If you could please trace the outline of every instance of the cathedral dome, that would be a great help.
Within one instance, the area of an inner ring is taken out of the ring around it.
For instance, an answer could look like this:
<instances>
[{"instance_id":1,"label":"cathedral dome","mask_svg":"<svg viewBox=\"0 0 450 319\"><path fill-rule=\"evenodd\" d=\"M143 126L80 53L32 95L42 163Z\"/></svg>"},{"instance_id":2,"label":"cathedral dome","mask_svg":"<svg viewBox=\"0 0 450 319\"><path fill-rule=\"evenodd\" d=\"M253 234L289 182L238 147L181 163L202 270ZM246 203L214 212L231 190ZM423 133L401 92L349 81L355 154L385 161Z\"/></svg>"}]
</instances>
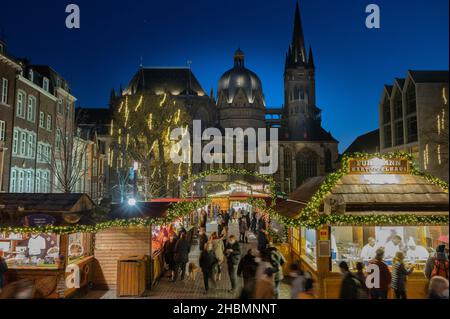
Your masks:
<instances>
[{"instance_id":1,"label":"cathedral dome","mask_svg":"<svg viewBox=\"0 0 450 319\"><path fill-rule=\"evenodd\" d=\"M253 104L256 102L261 102L257 104L265 105L261 82L258 76L250 70L244 67L244 53L239 49L235 52L234 59L234 67L223 74L219 80L218 93L219 98L222 93L224 97L229 104L234 102L235 97L241 89L243 91L247 99L246 104Z\"/></svg>"}]
</instances>

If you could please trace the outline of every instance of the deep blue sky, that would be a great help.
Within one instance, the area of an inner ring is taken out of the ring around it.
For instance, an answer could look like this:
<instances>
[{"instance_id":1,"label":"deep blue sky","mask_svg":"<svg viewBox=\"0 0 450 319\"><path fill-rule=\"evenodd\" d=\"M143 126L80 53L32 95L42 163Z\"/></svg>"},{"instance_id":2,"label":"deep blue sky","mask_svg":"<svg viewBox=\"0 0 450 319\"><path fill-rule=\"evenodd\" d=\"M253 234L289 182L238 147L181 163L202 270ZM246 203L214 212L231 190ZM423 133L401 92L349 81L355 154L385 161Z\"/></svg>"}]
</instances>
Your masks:
<instances>
[{"instance_id":1,"label":"deep blue sky","mask_svg":"<svg viewBox=\"0 0 450 319\"><path fill-rule=\"evenodd\" d=\"M213 87L215 92L220 75L231 67L233 53L239 45L246 53L246 65L261 77L268 107L279 106L283 103L283 78L284 56L291 39L295 0L206 0L174 1L132 0L122 1L64 0L14 1L0 0L0 25L6 36L9 50L13 55L29 58L33 64L49 64L70 82L74 95L78 97L78 105L92 107L106 106L111 88L126 85L138 68L142 55L144 66L181 66L191 59L193 71L207 92ZM448 0L301 0L300 4L306 42L313 45L316 67L317 103L323 110L323 126L339 140L341 152L359 135L377 127L378 122L377 108L384 84L404 75L408 69L448 69L449 45L449 30ZM81 30L69 30L65 28L65 6L70 3L77 3L81 10ZM365 6L376 2L381 8L381 29L365 29Z\"/></svg>"}]
</instances>

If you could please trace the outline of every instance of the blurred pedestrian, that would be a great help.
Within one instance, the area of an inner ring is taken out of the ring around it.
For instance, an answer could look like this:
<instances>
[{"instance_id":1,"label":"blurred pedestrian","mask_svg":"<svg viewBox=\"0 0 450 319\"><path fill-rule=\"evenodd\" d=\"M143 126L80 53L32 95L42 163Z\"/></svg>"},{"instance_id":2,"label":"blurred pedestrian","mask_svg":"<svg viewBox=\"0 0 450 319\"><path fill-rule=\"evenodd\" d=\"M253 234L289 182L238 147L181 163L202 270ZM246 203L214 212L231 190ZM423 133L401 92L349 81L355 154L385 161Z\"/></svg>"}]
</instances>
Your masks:
<instances>
[{"instance_id":1,"label":"blurred pedestrian","mask_svg":"<svg viewBox=\"0 0 450 319\"><path fill-rule=\"evenodd\" d=\"M214 276L216 281L222 280L221 279L222 269L222 265L224 261L225 257L224 252L225 246L224 248L223 240L217 236L217 232L216 234L215 232L211 235L210 240L212 243L214 252L217 259L217 261L214 272Z\"/></svg>"},{"instance_id":2,"label":"blurred pedestrian","mask_svg":"<svg viewBox=\"0 0 450 319\"><path fill-rule=\"evenodd\" d=\"M208 238L206 234L205 228L201 227L199 230L198 240L199 242L199 251L202 252L204 250L205 246L205 245L208 241Z\"/></svg>"},{"instance_id":3,"label":"blurred pedestrian","mask_svg":"<svg viewBox=\"0 0 450 319\"><path fill-rule=\"evenodd\" d=\"M244 257L240 261L238 265L237 272L238 276L242 276L243 278L244 286L241 295L241 299L249 299L253 296L255 287L256 279L256 273L258 265L256 261L256 253L253 249L249 249Z\"/></svg>"},{"instance_id":4,"label":"blurred pedestrian","mask_svg":"<svg viewBox=\"0 0 450 319\"><path fill-rule=\"evenodd\" d=\"M230 292L232 293L236 291L237 287L237 269L240 259L240 247L234 235L230 235L228 240L225 251L225 255L227 256L227 260L228 272L231 284L231 288Z\"/></svg>"},{"instance_id":5,"label":"blurred pedestrian","mask_svg":"<svg viewBox=\"0 0 450 319\"><path fill-rule=\"evenodd\" d=\"M208 293L209 289L209 281L212 281L214 289L216 285L214 274L214 268L217 262L217 259L214 252L212 243L207 243L209 244L205 244L205 248L201 252L199 260L199 264L203 274L205 293Z\"/></svg>"},{"instance_id":6,"label":"blurred pedestrian","mask_svg":"<svg viewBox=\"0 0 450 319\"><path fill-rule=\"evenodd\" d=\"M355 276L359 279L362 284L363 288L365 292L366 297L368 298L369 294L369 290L367 287L366 283L366 279L367 277L365 271L364 273L365 266L363 262L357 262L356 265L356 270Z\"/></svg>"},{"instance_id":7,"label":"blurred pedestrian","mask_svg":"<svg viewBox=\"0 0 450 319\"><path fill-rule=\"evenodd\" d=\"M176 281L180 272L181 272L181 280L183 281L185 277L186 269L186 264L188 263L189 259L190 245L186 239L186 237L185 233L181 233L180 239L177 242L175 246L174 257L174 258L176 265L175 275L173 281Z\"/></svg>"},{"instance_id":8,"label":"blurred pedestrian","mask_svg":"<svg viewBox=\"0 0 450 319\"><path fill-rule=\"evenodd\" d=\"M170 280L174 280L175 276L174 277L175 273L176 265L174 256L175 254L175 247L177 242L176 238L174 234L170 234L172 235L169 235L169 239L165 242L164 247L164 259L165 261L168 266L169 272L169 276Z\"/></svg>"},{"instance_id":9,"label":"blurred pedestrian","mask_svg":"<svg viewBox=\"0 0 450 319\"><path fill-rule=\"evenodd\" d=\"M33 299L35 296L35 289L33 281L29 279L22 279L11 283L5 286L3 290L0 294L0 299Z\"/></svg>"},{"instance_id":10,"label":"blurred pedestrian","mask_svg":"<svg viewBox=\"0 0 450 319\"><path fill-rule=\"evenodd\" d=\"M0 294L5 284L5 276L8 270L8 267L6 261L3 257L3 251L0 251Z\"/></svg>"},{"instance_id":11,"label":"blurred pedestrian","mask_svg":"<svg viewBox=\"0 0 450 319\"><path fill-rule=\"evenodd\" d=\"M339 268L342 275L341 287L340 290L339 299L366 299L367 297L366 292L364 288L365 285L355 275L350 272L348 265L344 260L339 263Z\"/></svg>"},{"instance_id":12,"label":"blurred pedestrian","mask_svg":"<svg viewBox=\"0 0 450 319\"><path fill-rule=\"evenodd\" d=\"M290 277L292 278L291 289L291 299L297 299L299 294L304 291L305 280L305 276L304 272L297 263L295 263L290 266Z\"/></svg>"},{"instance_id":13,"label":"blurred pedestrian","mask_svg":"<svg viewBox=\"0 0 450 319\"><path fill-rule=\"evenodd\" d=\"M258 231L258 236L257 238L258 246L257 246L259 251L262 252L266 251L269 242L268 239L267 231L265 229L261 229L259 230Z\"/></svg>"},{"instance_id":14,"label":"blurred pedestrian","mask_svg":"<svg viewBox=\"0 0 450 319\"><path fill-rule=\"evenodd\" d=\"M248 243L247 233L248 229L247 224L244 217L241 217L239 220L239 234L240 232L239 242L244 243Z\"/></svg>"},{"instance_id":15,"label":"blurred pedestrian","mask_svg":"<svg viewBox=\"0 0 450 319\"><path fill-rule=\"evenodd\" d=\"M253 233L256 234L257 222L257 216L256 212L253 212L252 215L250 228Z\"/></svg>"},{"instance_id":16,"label":"blurred pedestrian","mask_svg":"<svg viewBox=\"0 0 450 319\"><path fill-rule=\"evenodd\" d=\"M414 266L407 269L404 264L404 252L398 251L395 256L393 260L392 279L391 287L393 288L395 295L395 299L407 299L406 286L407 276L411 274L414 270Z\"/></svg>"},{"instance_id":17,"label":"blurred pedestrian","mask_svg":"<svg viewBox=\"0 0 450 319\"><path fill-rule=\"evenodd\" d=\"M298 294L298 299L314 299L316 298L315 293L314 284L314 280L313 280L311 275L307 275L305 279L303 291Z\"/></svg>"},{"instance_id":18,"label":"blurred pedestrian","mask_svg":"<svg viewBox=\"0 0 450 319\"><path fill-rule=\"evenodd\" d=\"M270 267L265 270L264 275L257 279L255 287L254 299L274 299L275 297L275 293L274 276L275 270Z\"/></svg>"},{"instance_id":19,"label":"blurred pedestrian","mask_svg":"<svg viewBox=\"0 0 450 319\"><path fill-rule=\"evenodd\" d=\"M439 276L435 276L433 277L432 277L430 282L429 289L428 299L449 299L449 282L446 278Z\"/></svg>"},{"instance_id":20,"label":"blurred pedestrian","mask_svg":"<svg viewBox=\"0 0 450 319\"><path fill-rule=\"evenodd\" d=\"M440 276L444 278L449 279L449 262L448 257L445 252L445 245L440 245L436 248L436 252L429 257L426 263L425 269L424 271L425 275L428 280L435 276Z\"/></svg>"},{"instance_id":21,"label":"blurred pedestrian","mask_svg":"<svg viewBox=\"0 0 450 319\"><path fill-rule=\"evenodd\" d=\"M283 270L283 266L286 262L286 260L282 253L271 243L270 242L268 250L268 253L270 257L270 262L272 267L275 271L274 275L275 291L275 298L279 297L281 282L282 281L284 277Z\"/></svg>"},{"instance_id":22,"label":"blurred pedestrian","mask_svg":"<svg viewBox=\"0 0 450 319\"><path fill-rule=\"evenodd\" d=\"M376 254L375 258L368 262L371 264L378 266L379 272L379 288L373 288L369 289L371 299L387 299L388 293L392 278L390 271L388 267L384 262L384 249L379 247L376 251Z\"/></svg>"}]
</instances>

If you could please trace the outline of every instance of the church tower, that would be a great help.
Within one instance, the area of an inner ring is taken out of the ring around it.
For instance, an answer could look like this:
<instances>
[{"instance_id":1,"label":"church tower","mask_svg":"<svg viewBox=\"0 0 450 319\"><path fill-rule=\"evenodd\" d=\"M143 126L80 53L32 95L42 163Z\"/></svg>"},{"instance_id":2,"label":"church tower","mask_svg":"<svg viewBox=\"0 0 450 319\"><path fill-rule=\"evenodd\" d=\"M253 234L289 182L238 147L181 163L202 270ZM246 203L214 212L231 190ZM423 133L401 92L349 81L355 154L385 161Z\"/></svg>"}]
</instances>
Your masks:
<instances>
[{"instance_id":1,"label":"church tower","mask_svg":"<svg viewBox=\"0 0 450 319\"><path fill-rule=\"evenodd\" d=\"M284 88L285 100L283 114L284 119L288 129L286 137L290 140L295 140L299 141L306 140L316 140L315 136L321 125L321 110L316 106L315 87L315 68L311 46L307 56L306 51L299 6L297 1L295 12L294 25L292 40L286 55L284 78Z\"/></svg>"}]
</instances>

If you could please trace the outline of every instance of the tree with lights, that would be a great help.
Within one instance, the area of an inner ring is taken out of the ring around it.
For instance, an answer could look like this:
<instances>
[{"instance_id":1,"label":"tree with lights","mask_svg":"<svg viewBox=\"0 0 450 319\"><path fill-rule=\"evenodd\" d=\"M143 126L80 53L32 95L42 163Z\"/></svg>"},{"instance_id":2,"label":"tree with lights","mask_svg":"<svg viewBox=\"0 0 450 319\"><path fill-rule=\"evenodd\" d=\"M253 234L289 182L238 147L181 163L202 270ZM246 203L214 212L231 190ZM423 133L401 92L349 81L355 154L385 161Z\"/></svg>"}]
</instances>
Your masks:
<instances>
[{"instance_id":1,"label":"tree with lights","mask_svg":"<svg viewBox=\"0 0 450 319\"><path fill-rule=\"evenodd\" d=\"M176 100L168 94L156 95L144 92L140 94L122 96L114 112L110 132L113 137L114 167L117 173L118 183L133 184L134 192L139 194L145 200L152 197L162 197L170 195L180 176L188 175L191 170L188 164L174 164L170 157L171 148L177 141L170 141L170 133L174 128L181 127L188 132L191 121L190 116L183 107L178 105ZM117 185L119 189L126 189L125 185Z\"/></svg>"}]
</instances>

